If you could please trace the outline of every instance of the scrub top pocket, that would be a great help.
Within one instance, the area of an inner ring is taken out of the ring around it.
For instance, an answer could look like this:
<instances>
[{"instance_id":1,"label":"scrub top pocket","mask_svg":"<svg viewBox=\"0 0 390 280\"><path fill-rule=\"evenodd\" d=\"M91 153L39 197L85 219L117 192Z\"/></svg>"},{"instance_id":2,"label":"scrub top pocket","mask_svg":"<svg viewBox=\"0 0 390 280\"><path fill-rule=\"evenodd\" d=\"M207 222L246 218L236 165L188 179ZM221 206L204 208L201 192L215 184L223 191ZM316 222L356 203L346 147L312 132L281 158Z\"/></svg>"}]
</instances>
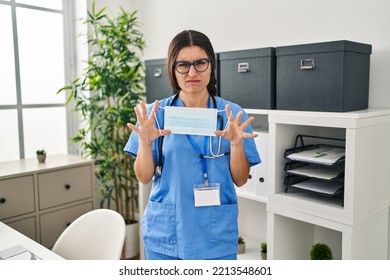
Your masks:
<instances>
[{"instance_id":1,"label":"scrub top pocket","mask_svg":"<svg viewBox=\"0 0 390 280\"><path fill-rule=\"evenodd\" d=\"M238 214L238 206L235 202L235 204L227 204L218 206L214 206L211 213L211 233L210 240L213 245L226 245L231 244L231 246L237 246L238 230L237 222Z\"/></svg>"},{"instance_id":2,"label":"scrub top pocket","mask_svg":"<svg viewBox=\"0 0 390 280\"><path fill-rule=\"evenodd\" d=\"M149 201L146 209L144 214L144 218L142 224L143 237L146 247L154 251L164 253L165 250L172 251L176 251L175 247L177 238L176 237L176 223L175 204L157 203L158 202Z\"/></svg>"}]
</instances>

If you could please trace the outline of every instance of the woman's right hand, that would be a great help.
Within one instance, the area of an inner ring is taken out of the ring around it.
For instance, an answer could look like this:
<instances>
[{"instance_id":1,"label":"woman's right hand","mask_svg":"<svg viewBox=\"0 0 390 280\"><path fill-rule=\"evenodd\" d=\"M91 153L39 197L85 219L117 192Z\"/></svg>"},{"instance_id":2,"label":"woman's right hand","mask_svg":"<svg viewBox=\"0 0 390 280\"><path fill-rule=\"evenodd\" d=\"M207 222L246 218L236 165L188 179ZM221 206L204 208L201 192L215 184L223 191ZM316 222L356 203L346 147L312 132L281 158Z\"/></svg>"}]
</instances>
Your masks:
<instances>
[{"instance_id":1,"label":"woman's right hand","mask_svg":"<svg viewBox=\"0 0 390 280\"><path fill-rule=\"evenodd\" d=\"M172 132L169 130L162 130L158 129L155 125L155 117L160 103L156 100L152 109L148 117L146 105L142 100L138 106L134 108L137 118L138 126L135 125L128 122L127 126L133 130L138 135L140 144L147 144L149 147L152 143L152 141L161 136L169 135Z\"/></svg>"}]
</instances>

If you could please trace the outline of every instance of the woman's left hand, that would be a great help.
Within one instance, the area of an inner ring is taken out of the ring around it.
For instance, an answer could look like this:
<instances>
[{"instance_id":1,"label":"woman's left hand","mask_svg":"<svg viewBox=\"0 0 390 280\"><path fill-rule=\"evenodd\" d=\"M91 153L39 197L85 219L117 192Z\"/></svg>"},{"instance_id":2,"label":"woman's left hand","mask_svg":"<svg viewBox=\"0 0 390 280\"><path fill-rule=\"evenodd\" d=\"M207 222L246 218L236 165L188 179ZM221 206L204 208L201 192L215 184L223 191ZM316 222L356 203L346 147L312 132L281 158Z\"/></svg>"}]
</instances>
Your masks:
<instances>
[{"instance_id":1,"label":"woman's left hand","mask_svg":"<svg viewBox=\"0 0 390 280\"><path fill-rule=\"evenodd\" d=\"M246 133L245 130L246 127L253 122L254 118L253 116L249 117L245 122L241 123L242 121L243 111L240 111L237 115L235 119L232 113L229 105L226 105L226 113L228 117L228 123L226 127L223 131L219 130L214 133L218 136L222 136L228 140L229 140L232 146L241 145L245 138L254 138L259 135L251 133Z\"/></svg>"}]
</instances>

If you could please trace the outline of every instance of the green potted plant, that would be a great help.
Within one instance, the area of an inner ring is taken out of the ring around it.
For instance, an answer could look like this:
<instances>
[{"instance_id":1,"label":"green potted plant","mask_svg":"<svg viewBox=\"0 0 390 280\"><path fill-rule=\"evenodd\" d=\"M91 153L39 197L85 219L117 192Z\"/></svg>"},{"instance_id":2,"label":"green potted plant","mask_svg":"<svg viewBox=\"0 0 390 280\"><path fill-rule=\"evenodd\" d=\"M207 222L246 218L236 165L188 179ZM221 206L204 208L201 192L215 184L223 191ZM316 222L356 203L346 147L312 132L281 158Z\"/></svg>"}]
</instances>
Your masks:
<instances>
[{"instance_id":1,"label":"green potted plant","mask_svg":"<svg viewBox=\"0 0 390 280\"><path fill-rule=\"evenodd\" d=\"M245 253L245 241L243 237L242 236L238 236L238 252L236 253L241 254Z\"/></svg>"},{"instance_id":2,"label":"green potted plant","mask_svg":"<svg viewBox=\"0 0 390 280\"><path fill-rule=\"evenodd\" d=\"M265 242L261 242L261 255L263 260L267 260L267 243Z\"/></svg>"},{"instance_id":3,"label":"green potted plant","mask_svg":"<svg viewBox=\"0 0 390 280\"><path fill-rule=\"evenodd\" d=\"M129 14L122 8L117 16L108 15L105 7L98 11L95 10L95 2L85 21L92 31L87 40L92 49L83 75L61 89L56 93L65 92L69 94L67 104L72 105L74 110L81 115L83 125L76 136L72 137L71 140L80 144L82 155L94 159L96 179L101 195L101 207L114 208L121 214L128 225L136 225L134 232L129 234L138 237L138 222L135 216L138 204L138 183L133 169L134 159L122 151L131 132L126 123L136 123L137 119L133 108L145 97L145 70L144 63L141 59L145 44L143 35L138 28L137 10ZM138 251L138 242L131 243L126 241L131 246L135 246L132 252L126 253L124 258L131 258L134 251Z\"/></svg>"},{"instance_id":4,"label":"green potted plant","mask_svg":"<svg viewBox=\"0 0 390 280\"><path fill-rule=\"evenodd\" d=\"M313 260L331 260L333 259L332 252L329 246L323 243L317 243L313 245L310 251L310 259Z\"/></svg>"},{"instance_id":5,"label":"green potted plant","mask_svg":"<svg viewBox=\"0 0 390 280\"><path fill-rule=\"evenodd\" d=\"M46 157L46 150L42 149L38 149L37 151L36 149L37 158L39 163L45 163Z\"/></svg>"}]
</instances>

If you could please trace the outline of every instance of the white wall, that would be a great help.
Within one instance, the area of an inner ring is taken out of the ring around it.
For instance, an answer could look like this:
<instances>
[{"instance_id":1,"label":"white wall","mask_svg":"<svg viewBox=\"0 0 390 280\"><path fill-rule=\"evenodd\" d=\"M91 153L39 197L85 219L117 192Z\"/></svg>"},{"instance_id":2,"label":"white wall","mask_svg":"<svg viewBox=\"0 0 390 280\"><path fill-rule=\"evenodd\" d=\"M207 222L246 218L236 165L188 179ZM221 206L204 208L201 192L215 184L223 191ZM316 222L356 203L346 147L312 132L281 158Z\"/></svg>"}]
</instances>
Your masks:
<instances>
[{"instance_id":1,"label":"white wall","mask_svg":"<svg viewBox=\"0 0 390 280\"><path fill-rule=\"evenodd\" d=\"M146 41L145 59L165 58L168 45L173 36L185 29L193 29L203 32L208 35L214 46L216 52L265 47L272 47L338 40L348 40L372 44L373 52L371 59L370 94L369 107L390 108L390 67L390 0L235 0L200 0L196 1L180 0L122 0L122 2L131 2L131 7L137 10Z\"/></svg>"},{"instance_id":2,"label":"white wall","mask_svg":"<svg viewBox=\"0 0 390 280\"><path fill-rule=\"evenodd\" d=\"M92 3L95 2L95 4L96 10L100 10L102 8L107 6L107 8L110 14L111 13L116 14L120 12L120 7L121 7L126 10L131 11L134 9L133 5L132 0L86 0L88 3L88 7L90 8L92 7ZM75 0L76 2L81 0Z\"/></svg>"}]
</instances>

